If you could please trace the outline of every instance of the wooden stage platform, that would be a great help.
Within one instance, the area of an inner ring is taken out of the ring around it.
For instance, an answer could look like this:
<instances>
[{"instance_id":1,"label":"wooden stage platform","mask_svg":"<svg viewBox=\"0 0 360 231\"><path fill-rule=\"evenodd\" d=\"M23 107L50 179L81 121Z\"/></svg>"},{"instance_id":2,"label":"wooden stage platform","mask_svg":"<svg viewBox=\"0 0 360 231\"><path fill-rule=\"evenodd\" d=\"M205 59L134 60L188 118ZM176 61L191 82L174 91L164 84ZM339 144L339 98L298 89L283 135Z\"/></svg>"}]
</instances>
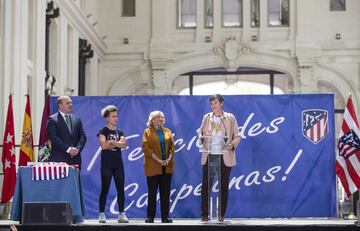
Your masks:
<instances>
[{"instance_id":1,"label":"wooden stage platform","mask_svg":"<svg viewBox=\"0 0 360 231\"><path fill-rule=\"evenodd\" d=\"M112 220L108 220L106 224L99 224L97 220L85 220L82 224L70 225L21 225L17 222L6 220L0 221L0 231L9 230L9 225L14 224L18 230L28 230L65 231L69 230L83 231L88 230L95 231L105 231L109 230L126 231L206 231L217 231L221 230L228 231L281 231L336 231L351 231L360 230L360 226L357 226L355 220L325 219L312 219L307 219L226 219L227 222L223 224L203 223L198 220L200 219L174 219L173 224L162 224L159 219L152 224L145 224L143 219L130 219L130 223L126 224L119 224L116 219Z\"/></svg>"}]
</instances>

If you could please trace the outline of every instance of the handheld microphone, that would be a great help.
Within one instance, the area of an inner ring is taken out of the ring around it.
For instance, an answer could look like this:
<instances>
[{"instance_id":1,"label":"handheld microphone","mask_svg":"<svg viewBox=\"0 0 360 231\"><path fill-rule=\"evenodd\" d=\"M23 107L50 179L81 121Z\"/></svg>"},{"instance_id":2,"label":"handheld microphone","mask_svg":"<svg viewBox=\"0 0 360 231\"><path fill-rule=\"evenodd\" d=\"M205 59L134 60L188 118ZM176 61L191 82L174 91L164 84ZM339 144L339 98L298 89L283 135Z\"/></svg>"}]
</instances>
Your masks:
<instances>
[{"instance_id":1,"label":"handheld microphone","mask_svg":"<svg viewBox=\"0 0 360 231\"><path fill-rule=\"evenodd\" d=\"M203 136L203 134L202 132L200 139L200 140L203 145L205 138Z\"/></svg>"}]
</instances>

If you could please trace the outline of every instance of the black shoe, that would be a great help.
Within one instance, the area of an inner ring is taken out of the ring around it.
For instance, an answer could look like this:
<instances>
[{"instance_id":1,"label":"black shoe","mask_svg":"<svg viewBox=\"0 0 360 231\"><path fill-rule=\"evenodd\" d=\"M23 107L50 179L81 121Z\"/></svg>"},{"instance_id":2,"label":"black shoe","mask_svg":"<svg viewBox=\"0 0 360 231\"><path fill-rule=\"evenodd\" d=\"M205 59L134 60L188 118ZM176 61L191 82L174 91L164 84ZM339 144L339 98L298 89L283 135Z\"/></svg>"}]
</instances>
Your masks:
<instances>
[{"instance_id":1,"label":"black shoe","mask_svg":"<svg viewBox=\"0 0 360 231\"><path fill-rule=\"evenodd\" d=\"M209 221L209 217L207 216L202 216L201 221L204 222L208 222Z\"/></svg>"},{"instance_id":2,"label":"black shoe","mask_svg":"<svg viewBox=\"0 0 360 231\"><path fill-rule=\"evenodd\" d=\"M224 217L220 217L219 220L220 222L224 222Z\"/></svg>"},{"instance_id":3,"label":"black shoe","mask_svg":"<svg viewBox=\"0 0 360 231\"><path fill-rule=\"evenodd\" d=\"M154 223L154 218L147 218L145 221L145 223Z\"/></svg>"},{"instance_id":4,"label":"black shoe","mask_svg":"<svg viewBox=\"0 0 360 231\"><path fill-rule=\"evenodd\" d=\"M163 218L162 221L162 223L171 223L174 221L172 219L168 218Z\"/></svg>"}]
</instances>

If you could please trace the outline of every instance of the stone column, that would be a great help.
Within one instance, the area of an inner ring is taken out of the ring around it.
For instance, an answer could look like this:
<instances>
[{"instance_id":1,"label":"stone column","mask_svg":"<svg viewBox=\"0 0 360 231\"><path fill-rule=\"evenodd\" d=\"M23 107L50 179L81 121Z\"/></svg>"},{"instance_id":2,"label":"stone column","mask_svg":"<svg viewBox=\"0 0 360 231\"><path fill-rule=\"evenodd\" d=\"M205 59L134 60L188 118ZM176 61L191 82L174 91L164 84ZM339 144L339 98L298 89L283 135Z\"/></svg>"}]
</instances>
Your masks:
<instances>
[{"instance_id":1,"label":"stone column","mask_svg":"<svg viewBox=\"0 0 360 231\"><path fill-rule=\"evenodd\" d=\"M38 144L38 140L40 132L40 127L42 116L43 108L45 100L45 79L46 75L45 68L45 45L46 16L45 18L47 4L47 0L34 0L35 13L34 18L35 27L34 36L35 40L34 59L34 66L32 82L32 102L34 102L31 106L32 113L33 117L32 120L34 139L34 144ZM34 149L37 151L37 148Z\"/></svg>"},{"instance_id":2,"label":"stone column","mask_svg":"<svg viewBox=\"0 0 360 231\"><path fill-rule=\"evenodd\" d=\"M205 23L204 18L204 0L198 0L196 4L196 24L195 41L196 43L200 43L204 42L205 39L204 32Z\"/></svg>"},{"instance_id":3,"label":"stone column","mask_svg":"<svg viewBox=\"0 0 360 231\"><path fill-rule=\"evenodd\" d=\"M262 1L260 0L260 25L258 34L258 39L261 40L266 37L266 36L268 25L268 6L267 2L269 1Z\"/></svg>"},{"instance_id":4,"label":"stone column","mask_svg":"<svg viewBox=\"0 0 360 231\"><path fill-rule=\"evenodd\" d=\"M298 67L298 78L300 81L300 92L298 93L313 93L317 92L316 81L314 77L314 69L313 64L309 64L299 64Z\"/></svg>"},{"instance_id":5,"label":"stone column","mask_svg":"<svg viewBox=\"0 0 360 231\"><path fill-rule=\"evenodd\" d=\"M153 69L152 74L153 81L154 85L154 93L155 95L159 95L170 94L171 90L171 89L168 88L168 81L167 74L165 69Z\"/></svg>"},{"instance_id":6,"label":"stone column","mask_svg":"<svg viewBox=\"0 0 360 231\"><path fill-rule=\"evenodd\" d=\"M2 0L1 3L1 10L0 14L2 26L1 37L2 37L1 48L1 56L0 61L2 65L0 71L1 81L0 97L1 101L0 105L3 109L1 113L0 121L1 121L0 127L2 132L0 134L1 139L3 135L5 121L7 112L8 99L8 95L13 91L13 87L12 68L13 52L12 47L13 41L12 43L13 37L12 31L13 25L13 15L12 0Z\"/></svg>"},{"instance_id":7,"label":"stone column","mask_svg":"<svg viewBox=\"0 0 360 231\"><path fill-rule=\"evenodd\" d=\"M152 0L152 34L151 43L156 42L161 43L162 41L166 41L168 40L170 28L169 21L168 17L175 17L177 16L173 14L177 12L170 11L169 8L170 1L166 0L165 0Z\"/></svg>"},{"instance_id":8,"label":"stone column","mask_svg":"<svg viewBox=\"0 0 360 231\"><path fill-rule=\"evenodd\" d=\"M213 42L215 43L219 42L219 41L223 36L221 32L222 30L222 1L216 0L214 0L213 3Z\"/></svg>"},{"instance_id":9,"label":"stone column","mask_svg":"<svg viewBox=\"0 0 360 231\"><path fill-rule=\"evenodd\" d=\"M58 25L57 30L58 28L57 46L58 50L57 51L54 55L58 55L57 64L57 77L56 75L57 90L56 92L60 95L61 95L65 94L65 90L70 87L69 84L67 76L68 74L68 64L67 60L68 56L68 28L67 30L68 23L66 18L60 13L60 14L59 18L54 19L58 21ZM61 8L60 11L61 13Z\"/></svg>"},{"instance_id":10,"label":"stone column","mask_svg":"<svg viewBox=\"0 0 360 231\"><path fill-rule=\"evenodd\" d=\"M315 61L315 57L321 56L321 50L315 47L304 47L299 44L300 45L297 49L296 51L298 64L298 77L300 84L300 88L298 93L313 93L318 92L317 85L316 76L315 78L314 70L316 67Z\"/></svg>"},{"instance_id":11,"label":"stone column","mask_svg":"<svg viewBox=\"0 0 360 231\"><path fill-rule=\"evenodd\" d=\"M74 61L72 65L72 69L71 72L69 72L70 75L68 79L69 81L68 83L69 87L73 89L74 90L74 94L77 94L79 87L79 42L80 35L78 31L75 29L73 29L72 38L71 40L72 42L73 51L69 54L67 55L71 56Z\"/></svg>"},{"instance_id":12,"label":"stone column","mask_svg":"<svg viewBox=\"0 0 360 231\"><path fill-rule=\"evenodd\" d=\"M242 4L242 35L240 35L242 41L247 41L251 40L251 35L252 37L251 30L251 25L250 5L250 1L243 1Z\"/></svg>"},{"instance_id":13,"label":"stone column","mask_svg":"<svg viewBox=\"0 0 360 231\"><path fill-rule=\"evenodd\" d=\"M171 92L171 85L169 82L167 70L167 64L168 60L166 57L166 52L164 51L163 53L159 54L159 53L156 55L152 54L152 56L158 56L156 57L152 57L151 60L151 67L152 77L153 87L154 85L153 93L156 95L170 94Z\"/></svg>"},{"instance_id":14,"label":"stone column","mask_svg":"<svg viewBox=\"0 0 360 231\"><path fill-rule=\"evenodd\" d=\"M13 58L12 75L11 75L13 83L13 105L14 117L15 139L16 144L20 144L24 113L25 109L26 99L25 95L27 94L30 87L31 86L28 80L28 64L27 60L28 32L28 1L14 0L13 3L14 4L13 13L14 20L12 24L13 34L12 42L13 50Z\"/></svg>"},{"instance_id":15,"label":"stone column","mask_svg":"<svg viewBox=\"0 0 360 231\"><path fill-rule=\"evenodd\" d=\"M94 52L94 56L90 59L87 61L89 65L88 64L86 71L87 73L86 78L86 85L85 95L97 95L98 85L99 87L98 78L98 56L96 52Z\"/></svg>"}]
</instances>

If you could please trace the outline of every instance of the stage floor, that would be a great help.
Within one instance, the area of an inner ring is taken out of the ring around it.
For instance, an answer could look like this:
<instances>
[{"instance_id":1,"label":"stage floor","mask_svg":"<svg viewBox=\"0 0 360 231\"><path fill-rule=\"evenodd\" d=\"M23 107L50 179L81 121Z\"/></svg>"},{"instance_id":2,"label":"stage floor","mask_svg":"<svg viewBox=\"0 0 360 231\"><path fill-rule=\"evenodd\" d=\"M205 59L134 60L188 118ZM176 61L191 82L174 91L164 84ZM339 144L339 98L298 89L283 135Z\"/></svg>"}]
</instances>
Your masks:
<instances>
[{"instance_id":1,"label":"stage floor","mask_svg":"<svg viewBox=\"0 0 360 231\"><path fill-rule=\"evenodd\" d=\"M15 224L18 230L100 230L122 230L130 231L134 230L161 231L190 231L194 230L199 231L226 230L242 230L250 231L254 230L262 231L267 230L271 231L280 230L291 230L302 231L314 230L319 231L352 230L360 230L360 227L355 224L356 220L328 219L310 219L226 219L227 222L221 224L207 223L203 223L198 219L173 219L173 223L169 224L162 224L160 219L156 219L154 224L146 224L143 219L130 219L130 223L126 224L119 224L116 219L108 219L106 224L101 224L96 220L86 220L82 223L73 225L21 225L17 222L9 220L0 220L0 230L9 230L8 228L11 224Z\"/></svg>"},{"instance_id":2,"label":"stage floor","mask_svg":"<svg viewBox=\"0 0 360 231\"><path fill-rule=\"evenodd\" d=\"M280 225L291 226L324 225L341 225L339 226L348 225L354 225L356 220L352 220L336 219L328 218L320 219L316 218L300 219L296 218L286 219L275 219L271 218L261 219L252 219L232 218L228 218L230 219L225 219L225 223L219 225L232 225L239 226L237 225L252 226L276 226ZM160 225L176 226L180 225L185 226L189 225L193 226L196 225L200 226L207 225L215 225L212 223L205 223L200 221L200 219L173 219L173 223L166 224L162 224L160 218L156 219L154 223L145 223L143 219L130 219L130 222L127 224L119 224L115 218L113 219L108 219L106 224L100 224L97 219L86 219L83 223L75 224L75 226L90 225L92 226L97 225L99 226L114 225L124 226L129 225L143 225L147 226ZM19 225L19 222L10 220L0 220L0 225L10 225L12 224Z\"/></svg>"}]
</instances>

